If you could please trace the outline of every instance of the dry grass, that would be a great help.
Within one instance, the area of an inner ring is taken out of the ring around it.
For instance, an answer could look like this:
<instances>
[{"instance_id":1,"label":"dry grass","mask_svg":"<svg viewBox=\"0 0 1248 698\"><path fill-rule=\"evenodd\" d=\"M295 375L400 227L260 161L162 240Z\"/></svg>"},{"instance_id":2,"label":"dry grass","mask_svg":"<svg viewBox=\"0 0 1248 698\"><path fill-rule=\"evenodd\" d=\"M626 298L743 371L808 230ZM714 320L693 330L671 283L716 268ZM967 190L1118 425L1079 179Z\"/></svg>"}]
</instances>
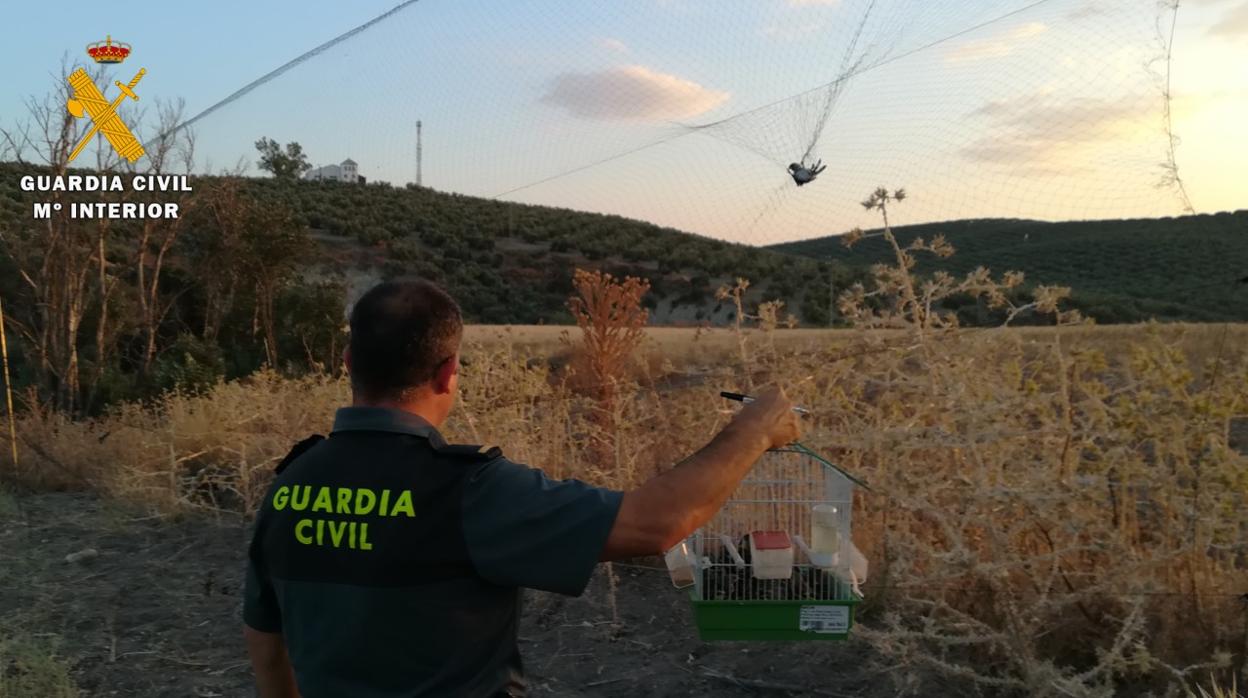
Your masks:
<instances>
[{"instance_id":1,"label":"dry grass","mask_svg":"<svg viewBox=\"0 0 1248 698\"><path fill-rule=\"evenodd\" d=\"M45 638L35 639L9 635L3 632L0 636L0 698L77 698L82 694L72 677L69 665L58 656L56 645Z\"/></svg>"},{"instance_id":2,"label":"dry grass","mask_svg":"<svg viewBox=\"0 0 1248 698\"><path fill-rule=\"evenodd\" d=\"M1229 686L1223 686L1218 684L1215 679L1211 679L1209 689L1199 685L1195 691L1189 690L1187 694L1187 698L1243 698L1243 694L1238 691L1237 682L1233 679Z\"/></svg>"},{"instance_id":3,"label":"dry grass","mask_svg":"<svg viewBox=\"0 0 1248 698\"><path fill-rule=\"evenodd\" d=\"M876 569L864 635L886 652L903 679L933 666L983 682L986 688L1041 695L1109 695L1124 682L1184 685L1201 676L1243 667L1245 570L1245 457L1228 447L1230 416L1246 412L1248 326L1081 327L952 332L914 343L901 331L753 333L744 339L750 365L741 365L739 340L728 331L656 331L615 406L614 434L599 433L594 398L574 388L573 376L529 359L569 350L557 335L538 345L476 335L460 407L446 431L460 441L504 444L510 457L546 468L554 477L578 477L622 489L634 485L705 443L733 410L716 396L719 390L777 377L815 415L805 441L873 484L856 507L855 536ZM255 508L275 461L300 437L325 430L349 391L344 381L315 377L291 381L267 372L198 397L170 396L154 408L126 407L103 419L73 423L50 413L31 413L21 422L24 480L41 488L88 486L172 513L189 507ZM608 441L606 456L591 457L589 443Z\"/></svg>"}]
</instances>

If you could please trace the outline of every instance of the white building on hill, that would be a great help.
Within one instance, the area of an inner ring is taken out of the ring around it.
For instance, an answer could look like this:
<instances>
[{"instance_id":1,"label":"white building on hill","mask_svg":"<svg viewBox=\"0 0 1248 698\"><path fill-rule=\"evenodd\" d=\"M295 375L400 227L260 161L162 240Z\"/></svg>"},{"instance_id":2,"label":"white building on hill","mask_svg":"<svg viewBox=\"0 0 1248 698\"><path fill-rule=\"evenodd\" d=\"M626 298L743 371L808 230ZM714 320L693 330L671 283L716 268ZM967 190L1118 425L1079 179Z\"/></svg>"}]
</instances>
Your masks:
<instances>
[{"instance_id":1,"label":"white building on hill","mask_svg":"<svg viewBox=\"0 0 1248 698\"><path fill-rule=\"evenodd\" d=\"M308 180L329 180L350 183L359 183L364 180L358 174L358 164L353 160L349 158L338 164L333 164L309 170L303 177Z\"/></svg>"}]
</instances>

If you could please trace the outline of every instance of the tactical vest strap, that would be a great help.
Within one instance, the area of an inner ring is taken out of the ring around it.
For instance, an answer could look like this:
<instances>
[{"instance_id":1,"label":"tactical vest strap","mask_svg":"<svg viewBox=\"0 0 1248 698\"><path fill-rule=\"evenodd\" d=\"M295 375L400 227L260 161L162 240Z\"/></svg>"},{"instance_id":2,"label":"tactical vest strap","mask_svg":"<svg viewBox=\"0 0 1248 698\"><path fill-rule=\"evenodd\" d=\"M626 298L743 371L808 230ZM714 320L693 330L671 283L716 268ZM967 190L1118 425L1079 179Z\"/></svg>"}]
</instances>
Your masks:
<instances>
[{"instance_id":1,"label":"tactical vest strap","mask_svg":"<svg viewBox=\"0 0 1248 698\"><path fill-rule=\"evenodd\" d=\"M492 460L503 455L500 447L479 445L444 445L434 448L440 454L469 459L469 460L484 461Z\"/></svg>"},{"instance_id":2,"label":"tactical vest strap","mask_svg":"<svg viewBox=\"0 0 1248 698\"><path fill-rule=\"evenodd\" d=\"M275 472L279 474L292 462L325 438L323 435L315 434L297 443L275 468Z\"/></svg>"}]
</instances>

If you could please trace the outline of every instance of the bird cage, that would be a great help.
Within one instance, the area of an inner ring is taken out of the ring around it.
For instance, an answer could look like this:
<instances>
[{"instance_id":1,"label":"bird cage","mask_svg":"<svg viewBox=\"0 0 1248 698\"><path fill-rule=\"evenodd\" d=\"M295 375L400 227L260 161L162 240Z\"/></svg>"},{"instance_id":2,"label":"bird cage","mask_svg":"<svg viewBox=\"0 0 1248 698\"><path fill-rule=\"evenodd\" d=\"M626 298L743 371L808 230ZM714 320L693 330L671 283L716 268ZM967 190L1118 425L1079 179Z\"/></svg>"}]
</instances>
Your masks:
<instances>
[{"instance_id":1,"label":"bird cage","mask_svg":"<svg viewBox=\"0 0 1248 698\"><path fill-rule=\"evenodd\" d=\"M805 447L795 443L787 448L767 451L716 516L668 555L669 568L685 565L699 636L704 640L819 640L846 639L853 624L854 608L863 599L858 585L866 579L866 562L850 540L854 486L864 484Z\"/></svg>"}]
</instances>

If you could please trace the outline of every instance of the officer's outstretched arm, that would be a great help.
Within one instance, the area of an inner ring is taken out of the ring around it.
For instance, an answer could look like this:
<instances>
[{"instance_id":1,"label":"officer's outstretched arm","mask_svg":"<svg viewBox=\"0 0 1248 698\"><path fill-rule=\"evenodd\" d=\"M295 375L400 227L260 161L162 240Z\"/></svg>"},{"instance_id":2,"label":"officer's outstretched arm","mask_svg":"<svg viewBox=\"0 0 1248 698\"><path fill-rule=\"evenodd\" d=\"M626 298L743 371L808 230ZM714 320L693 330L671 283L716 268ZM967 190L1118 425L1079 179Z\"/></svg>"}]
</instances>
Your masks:
<instances>
[{"instance_id":1,"label":"officer's outstretched arm","mask_svg":"<svg viewBox=\"0 0 1248 698\"><path fill-rule=\"evenodd\" d=\"M705 447L672 469L650 479L639 488L625 493L620 508L601 555L602 561L662 553L703 525L720 509L755 462L767 449L788 445L800 435L800 426L792 404L780 389L774 388L762 392L750 403Z\"/></svg>"}]
</instances>

